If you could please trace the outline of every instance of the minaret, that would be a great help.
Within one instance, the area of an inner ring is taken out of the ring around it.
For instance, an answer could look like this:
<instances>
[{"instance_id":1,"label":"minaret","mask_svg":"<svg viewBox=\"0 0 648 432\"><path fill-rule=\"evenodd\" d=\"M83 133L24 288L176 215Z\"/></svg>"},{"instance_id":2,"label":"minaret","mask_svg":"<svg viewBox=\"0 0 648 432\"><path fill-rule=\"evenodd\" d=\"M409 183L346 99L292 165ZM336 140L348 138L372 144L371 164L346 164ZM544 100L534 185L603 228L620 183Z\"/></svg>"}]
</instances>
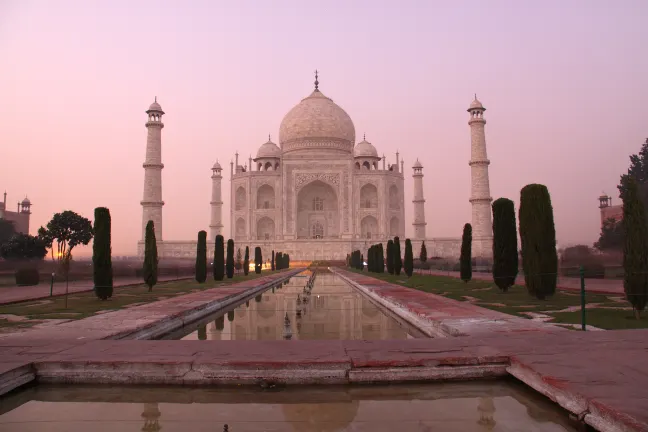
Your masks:
<instances>
[{"instance_id":1,"label":"minaret","mask_svg":"<svg viewBox=\"0 0 648 432\"><path fill-rule=\"evenodd\" d=\"M424 206L425 202L423 190L423 175L422 171L423 167L418 158L413 166L414 192L413 200L414 210L414 220L413 224L414 228L414 238L418 240L425 240L426 236L426 230L425 211Z\"/></svg>"},{"instance_id":2,"label":"minaret","mask_svg":"<svg viewBox=\"0 0 648 432\"><path fill-rule=\"evenodd\" d=\"M154 102L146 112L148 116L148 120L145 125L148 129L145 161L143 167L145 171L143 199L141 202L142 208L142 242L145 238L145 233L146 225L150 219L154 222L156 241L162 241L162 208L164 204L162 200L162 183L161 172L164 167L161 156L161 131L164 126L161 120L164 113L156 98Z\"/></svg>"},{"instance_id":3,"label":"minaret","mask_svg":"<svg viewBox=\"0 0 648 432\"><path fill-rule=\"evenodd\" d=\"M472 205L473 255L477 257L488 258L492 256L492 236L491 205L492 199L490 192L488 169L490 162L487 157L485 134L484 129L486 122L483 116L485 109L477 99L476 95L468 110L470 114L469 124L471 129L471 159L469 163L471 170L471 195L469 200Z\"/></svg>"},{"instance_id":4,"label":"minaret","mask_svg":"<svg viewBox=\"0 0 648 432\"><path fill-rule=\"evenodd\" d=\"M211 206L211 213L210 232L209 239L212 240L218 235L222 235L222 208L221 183L222 177L221 173L222 169L217 160L212 169L213 173L211 177L212 179L212 195L210 204Z\"/></svg>"}]
</instances>

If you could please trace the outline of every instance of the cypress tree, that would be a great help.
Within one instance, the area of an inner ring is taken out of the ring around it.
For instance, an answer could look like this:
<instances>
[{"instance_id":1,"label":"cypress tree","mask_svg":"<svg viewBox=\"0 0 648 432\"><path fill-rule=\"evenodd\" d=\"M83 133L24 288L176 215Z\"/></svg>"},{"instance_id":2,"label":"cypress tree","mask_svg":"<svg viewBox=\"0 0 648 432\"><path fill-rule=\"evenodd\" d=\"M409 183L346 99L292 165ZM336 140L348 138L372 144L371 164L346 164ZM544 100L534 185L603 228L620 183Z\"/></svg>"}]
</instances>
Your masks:
<instances>
[{"instance_id":1,"label":"cypress tree","mask_svg":"<svg viewBox=\"0 0 648 432\"><path fill-rule=\"evenodd\" d=\"M413 254L411 241L408 237L405 241L405 245L404 266L404 270L408 277L411 277L413 273Z\"/></svg>"},{"instance_id":2,"label":"cypress tree","mask_svg":"<svg viewBox=\"0 0 648 432\"><path fill-rule=\"evenodd\" d=\"M271 270L274 271L275 271L276 268L275 263L275 252L276 251L272 250L271 255Z\"/></svg>"},{"instance_id":3,"label":"cypress tree","mask_svg":"<svg viewBox=\"0 0 648 432\"><path fill-rule=\"evenodd\" d=\"M285 268L288 269L290 268L290 255L288 254L286 254L285 258L286 262L285 264Z\"/></svg>"},{"instance_id":4,"label":"cypress tree","mask_svg":"<svg viewBox=\"0 0 648 432\"><path fill-rule=\"evenodd\" d=\"M461 250L460 257L460 273L461 279L465 282L469 282L472 278L472 227L470 223L466 223L463 229Z\"/></svg>"},{"instance_id":5,"label":"cypress tree","mask_svg":"<svg viewBox=\"0 0 648 432\"><path fill-rule=\"evenodd\" d=\"M256 248L255 246L255 272L256 274L260 274L262 269L262 257L261 248L257 246Z\"/></svg>"},{"instance_id":6,"label":"cypress tree","mask_svg":"<svg viewBox=\"0 0 648 432\"><path fill-rule=\"evenodd\" d=\"M368 250L367 261L367 268L368 272L375 272L374 257L375 248L372 244L372 246L370 246Z\"/></svg>"},{"instance_id":7,"label":"cypress tree","mask_svg":"<svg viewBox=\"0 0 648 432\"><path fill-rule=\"evenodd\" d=\"M385 265L384 261L384 251L383 244L381 243L379 244L378 245L378 252L379 250L378 257L378 272L380 273L384 273L384 269Z\"/></svg>"},{"instance_id":8,"label":"cypress tree","mask_svg":"<svg viewBox=\"0 0 648 432\"><path fill-rule=\"evenodd\" d=\"M518 271L518 258L517 235L514 202L505 198L499 198L492 203L493 220L493 267L492 271L495 284L505 293L514 284Z\"/></svg>"},{"instance_id":9,"label":"cypress tree","mask_svg":"<svg viewBox=\"0 0 648 432\"><path fill-rule=\"evenodd\" d=\"M154 222L150 219L146 225L145 236L145 250L143 268L143 278L145 283L148 287L148 292L152 291L153 286L157 283L158 275L158 258L157 247L154 228Z\"/></svg>"},{"instance_id":10,"label":"cypress tree","mask_svg":"<svg viewBox=\"0 0 648 432\"><path fill-rule=\"evenodd\" d=\"M93 252L93 268L94 292L99 299L105 300L111 297L113 292L113 276L111 254L111 219L109 209L102 207L95 208L94 229Z\"/></svg>"},{"instance_id":11,"label":"cypress tree","mask_svg":"<svg viewBox=\"0 0 648 432\"><path fill-rule=\"evenodd\" d=\"M419 258L422 263L425 263L427 260L427 251L425 243L425 241L423 241L421 246Z\"/></svg>"},{"instance_id":12,"label":"cypress tree","mask_svg":"<svg viewBox=\"0 0 648 432\"><path fill-rule=\"evenodd\" d=\"M215 241L214 264L213 272L214 274L214 279L221 282L224 278L224 239L222 235L217 235Z\"/></svg>"},{"instance_id":13,"label":"cypress tree","mask_svg":"<svg viewBox=\"0 0 648 432\"><path fill-rule=\"evenodd\" d=\"M400 240L398 236L397 235L394 239L393 256L394 267L394 271L396 275L400 275L400 274L402 267L402 261L400 245Z\"/></svg>"},{"instance_id":14,"label":"cypress tree","mask_svg":"<svg viewBox=\"0 0 648 432\"><path fill-rule=\"evenodd\" d=\"M275 268L278 270L282 269L282 253L280 252L276 252L275 257Z\"/></svg>"},{"instance_id":15,"label":"cypress tree","mask_svg":"<svg viewBox=\"0 0 648 432\"><path fill-rule=\"evenodd\" d=\"M244 274L246 277L249 273L249 246L246 246L245 251L243 267Z\"/></svg>"},{"instance_id":16,"label":"cypress tree","mask_svg":"<svg viewBox=\"0 0 648 432\"><path fill-rule=\"evenodd\" d=\"M226 272L227 278L232 278L234 274L234 242L232 239L228 239L227 245L226 268Z\"/></svg>"},{"instance_id":17,"label":"cypress tree","mask_svg":"<svg viewBox=\"0 0 648 432\"><path fill-rule=\"evenodd\" d=\"M198 283L205 283L207 276L207 252L206 239L207 233L203 230L198 232L197 248L195 270L195 278Z\"/></svg>"},{"instance_id":18,"label":"cypress tree","mask_svg":"<svg viewBox=\"0 0 648 432\"><path fill-rule=\"evenodd\" d=\"M556 288L558 263L556 248L556 239L552 205L549 193L546 186L538 184L529 184L521 190L519 213L519 227L521 243L523 271L527 288L530 294L541 300L545 299L554 294Z\"/></svg>"},{"instance_id":19,"label":"cypress tree","mask_svg":"<svg viewBox=\"0 0 648 432\"><path fill-rule=\"evenodd\" d=\"M394 266L393 253L394 245L393 240L389 239L387 243L387 252L386 261L387 269L388 273L393 275L394 273Z\"/></svg>"},{"instance_id":20,"label":"cypress tree","mask_svg":"<svg viewBox=\"0 0 648 432\"><path fill-rule=\"evenodd\" d=\"M648 242L648 229L646 225L646 211L640 197L636 180L630 176L626 181L626 188L623 198L623 225L625 233L623 262L624 268L624 289L627 299L632 305L635 317L639 319L642 311L645 309L648 297Z\"/></svg>"},{"instance_id":21,"label":"cypress tree","mask_svg":"<svg viewBox=\"0 0 648 432\"><path fill-rule=\"evenodd\" d=\"M236 256L234 264L235 269L239 271L242 269L242 256L241 249L240 246L237 250Z\"/></svg>"},{"instance_id":22,"label":"cypress tree","mask_svg":"<svg viewBox=\"0 0 648 432\"><path fill-rule=\"evenodd\" d=\"M348 253L346 256L346 260L345 262L347 267L350 267L350 256Z\"/></svg>"}]
</instances>

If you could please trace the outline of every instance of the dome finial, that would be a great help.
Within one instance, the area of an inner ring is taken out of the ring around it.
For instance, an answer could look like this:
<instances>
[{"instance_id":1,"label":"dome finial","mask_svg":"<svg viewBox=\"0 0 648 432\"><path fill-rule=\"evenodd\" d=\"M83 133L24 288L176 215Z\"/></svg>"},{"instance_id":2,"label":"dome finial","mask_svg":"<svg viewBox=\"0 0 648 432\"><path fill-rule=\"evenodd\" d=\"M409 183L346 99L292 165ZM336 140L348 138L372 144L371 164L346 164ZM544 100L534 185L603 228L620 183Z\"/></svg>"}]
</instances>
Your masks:
<instances>
[{"instance_id":1,"label":"dome finial","mask_svg":"<svg viewBox=\"0 0 648 432\"><path fill-rule=\"evenodd\" d=\"M366 141L366 133L363 133L363 141Z\"/></svg>"},{"instance_id":2,"label":"dome finial","mask_svg":"<svg viewBox=\"0 0 648 432\"><path fill-rule=\"evenodd\" d=\"M315 83L314 81L315 87L315 91L318 91L318 87L319 83L318 78L318 72L319 71L315 70Z\"/></svg>"},{"instance_id":3,"label":"dome finial","mask_svg":"<svg viewBox=\"0 0 648 432\"><path fill-rule=\"evenodd\" d=\"M155 96L154 101L157 102L157 96Z\"/></svg>"},{"instance_id":4,"label":"dome finial","mask_svg":"<svg viewBox=\"0 0 648 432\"><path fill-rule=\"evenodd\" d=\"M268 137L268 142L271 142L271 134L269 134Z\"/></svg>"},{"instance_id":5,"label":"dome finial","mask_svg":"<svg viewBox=\"0 0 648 432\"><path fill-rule=\"evenodd\" d=\"M477 96L475 92L474 96L474 100L477 100Z\"/></svg>"}]
</instances>

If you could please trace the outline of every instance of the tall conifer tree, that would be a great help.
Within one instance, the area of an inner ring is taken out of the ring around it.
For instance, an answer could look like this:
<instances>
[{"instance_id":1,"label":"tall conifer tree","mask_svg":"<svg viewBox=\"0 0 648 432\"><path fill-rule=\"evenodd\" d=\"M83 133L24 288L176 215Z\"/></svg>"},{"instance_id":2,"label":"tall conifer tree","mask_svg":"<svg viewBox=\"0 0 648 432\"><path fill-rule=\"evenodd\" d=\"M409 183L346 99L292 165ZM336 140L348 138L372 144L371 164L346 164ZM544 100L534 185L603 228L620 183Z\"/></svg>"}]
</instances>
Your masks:
<instances>
[{"instance_id":1,"label":"tall conifer tree","mask_svg":"<svg viewBox=\"0 0 648 432\"><path fill-rule=\"evenodd\" d=\"M111 255L111 218L109 209L102 207L95 208L94 232L93 249L93 268L94 292L99 299L105 300L111 297L113 293L113 275Z\"/></svg>"},{"instance_id":2,"label":"tall conifer tree","mask_svg":"<svg viewBox=\"0 0 648 432\"><path fill-rule=\"evenodd\" d=\"M515 282L518 272L518 258L517 235L515 212L513 201L505 198L499 198L492 203L493 217L493 266L492 271L495 284L505 293Z\"/></svg>"},{"instance_id":3,"label":"tall conifer tree","mask_svg":"<svg viewBox=\"0 0 648 432\"><path fill-rule=\"evenodd\" d=\"M214 265L213 269L214 279L218 281L222 281L225 275L224 268L224 237L221 235L217 235L215 241L214 261Z\"/></svg>"},{"instance_id":4,"label":"tall conifer tree","mask_svg":"<svg viewBox=\"0 0 648 432\"><path fill-rule=\"evenodd\" d=\"M207 233L203 230L198 232L197 248L195 270L195 278L198 283L205 283L207 276L207 250L206 239Z\"/></svg>"},{"instance_id":5,"label":"tall conifer tree","mask_svg":"<svg viewBox=\"0 0 648 432\"><path fill-rule=\"evenodd\" d=\"M472 228L471 224L467 223L464 226L462 237L462 241L460 257L460 273L461 279L465 282L469 282L472 278Z\"/></svg>"},{"instance_id":6,"label":"tall conifer tree","mask_svg":"<svg viewBox=\"0 0 648 432\"><path fill-rule=\"evenodd\" d=\"M624 257L623 261L624 267L624 289L627 299L633 307L635 317L639 319L642 311L645 309L648 298L648 229L646 225L646 210L641 199L637 182L633 177L628 177L625 183L626 188L623 198L623 224L625 231Z\"/></svg>"},{"instance_id":7,"label":"tall conifer tree","mask_svg":"<svg viewBox=\"0 0 648 432\"><path fill-rule=\"evenodd\" d=\"M157 246L154 228L154 222L150 219L146 225L145 236L145 253L143 267L143 276L145 284L148 286L148 292L152 291L153 286L157 283L158 277L158 259Z\"/></svg>"}]
</instances>

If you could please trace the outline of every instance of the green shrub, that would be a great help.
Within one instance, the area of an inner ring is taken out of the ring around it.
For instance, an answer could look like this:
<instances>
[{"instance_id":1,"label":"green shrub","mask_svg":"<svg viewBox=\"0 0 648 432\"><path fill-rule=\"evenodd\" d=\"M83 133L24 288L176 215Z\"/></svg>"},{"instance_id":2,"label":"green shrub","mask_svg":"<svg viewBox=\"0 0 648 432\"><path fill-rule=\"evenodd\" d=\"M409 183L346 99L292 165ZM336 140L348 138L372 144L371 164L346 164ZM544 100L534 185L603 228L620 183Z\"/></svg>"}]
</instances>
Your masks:
<instances>
[{"instance_id":1,"label":"green shrub","mask_svg":"<svg viewBox=\"0 0 648 432\"><path fill-rule=\"evenodd\" d=\"M39 273L37 269L20 269L15 271L15 278L17 286L29 286L38 285L40 282L40 277Z\"/></svg>"}]
</instances>

